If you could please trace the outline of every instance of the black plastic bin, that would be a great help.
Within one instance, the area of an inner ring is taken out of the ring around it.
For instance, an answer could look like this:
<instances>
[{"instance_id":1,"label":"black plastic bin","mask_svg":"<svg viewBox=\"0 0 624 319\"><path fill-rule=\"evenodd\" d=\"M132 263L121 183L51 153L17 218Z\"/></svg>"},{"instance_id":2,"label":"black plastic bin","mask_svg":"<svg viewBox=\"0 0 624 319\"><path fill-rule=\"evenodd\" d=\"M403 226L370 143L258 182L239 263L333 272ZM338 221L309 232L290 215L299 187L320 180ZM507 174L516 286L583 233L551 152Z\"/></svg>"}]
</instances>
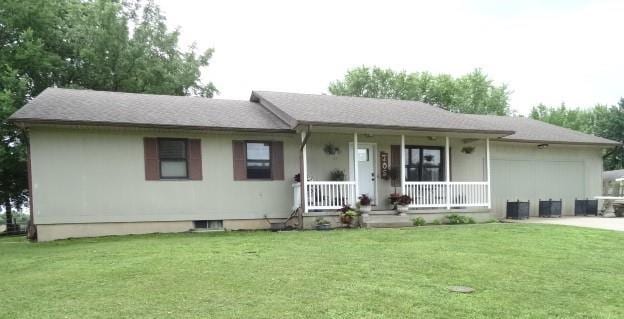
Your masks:
<instances>
[{"instance_id":1,"label":"black plastic bin","mask_svg":"<svg viewBox=\"0 0 624 319\"><path fill-rule=\"evenodd\" d=\"M539 201L539 217L561 217L562 213L562 200L554 201L552 199L548 199L550 200Z\"/></svg>"},{"instance_id":2,"label":"black plastic bin","mask_svg":"<svg viewBox=\"0 0 624 319\"><path fill-rule=\"evenodd\" d=\"M598 200L582 199L581 200L577 199L575 201L575 216L583 216L592 215L597 216L598 214Z\"/></svg>"},{"instance_id":3,"label":"black plastic bin","mask_svg":"<svg viewBox=\"0 0 624 319\"><path fill-rule=\"evenodd\" d=\"M507 219L529 219L529 213L530 201L523 202L519 201L511 202L507 201L506 214Z\"/></svg>"}]
</instances>

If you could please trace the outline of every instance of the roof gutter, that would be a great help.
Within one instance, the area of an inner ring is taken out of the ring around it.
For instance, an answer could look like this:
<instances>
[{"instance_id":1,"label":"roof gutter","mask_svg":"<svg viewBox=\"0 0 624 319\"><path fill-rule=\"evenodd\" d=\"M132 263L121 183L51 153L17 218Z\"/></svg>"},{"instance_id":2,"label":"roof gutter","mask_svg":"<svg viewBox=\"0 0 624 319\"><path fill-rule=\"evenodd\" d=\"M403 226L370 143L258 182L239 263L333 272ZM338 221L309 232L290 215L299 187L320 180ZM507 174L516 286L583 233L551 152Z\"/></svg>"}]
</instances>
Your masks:
<instances>
[{"instance_id":1,"label":"roof gutter","mask_svg":"<svg viewBox=\"0 0 624 319\"><path fill-rule=\"evenodd\" d=\"M127 127L142 128L177 129L184 130L213 131L227 131L250 132L261 132L284 133L295 133L295 130L291 129L277 129L255 128L224 127L214 126L191 126L179 125L139 123L117 122L91 121L52 120L21 118L16 119L9 118L8 121L23 129L31 125L74 125L93 126L129 128Z\"/></svg>"},{"instance_id":2,"label":"roof gutter","mask_svg":"<svg viewBox=\"0 0 624 319\"><path fill-rule=\"evenodd\" d=\"M414 127L400 126L380 125L359 124L347 123L333 123L329 122L307 121L300 121L299 124L302 125L327 126L332 127L339 127L362 128L384 129L395 130L409 130L429 132L446 132L469 133L475 133L488 134L501 135L501 137L508 136L516 133L515 131L501 130L489 130L467 129L447 128L425 127Z\"/></svg>"},{"instance_id":3,"label":"roof gutter","mask_svg":"<svg viewBox=\"0 0 624 319\"><path fill-rule=\"evenodd\" d=\"M504 142L515 142L519 143L542 144L565 145L591 146L609 147L610 148L620 146L623 144L615 141L611 143L582 142L562 141L535 140L517 139L506 138L502 138L497 141Z\"/></svg>"}]
</instances>

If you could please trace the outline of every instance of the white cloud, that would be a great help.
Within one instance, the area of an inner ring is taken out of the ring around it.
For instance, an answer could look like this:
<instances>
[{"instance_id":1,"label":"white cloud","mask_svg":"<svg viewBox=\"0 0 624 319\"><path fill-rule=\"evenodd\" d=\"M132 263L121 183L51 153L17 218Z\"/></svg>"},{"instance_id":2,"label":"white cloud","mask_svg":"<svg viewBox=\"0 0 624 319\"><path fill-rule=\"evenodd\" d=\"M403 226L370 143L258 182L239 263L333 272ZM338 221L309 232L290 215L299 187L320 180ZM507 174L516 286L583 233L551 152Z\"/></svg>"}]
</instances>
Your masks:
<instances>
[{"instance_id":1,"label":"white cloud","mask_svg":"<svg viewBox=\"0 0 624 319\"><path fill-rule=\"evenodd\" d=\"M171 26L180 26L183 43L197 42L199 48L214 47L216 51L211 66L206 69L204 77L214 82L221 92L220 98L247 99L252 89L259 89L313 93L325 93L330 81L340 78L346 70L363 64L415 71L442 72L459 75L481 66L495 81L507 83L513 91L512 107L526 114L536 103L558 104L564 101L571 106L590 106L596 103L614 104L624 93L621 77L624 67L621 17L624 12L624 1L572 1L550 2L546 6L540 1L366 1L204 1L159 0L160 4Z\"/></svg>"}]
</instances>

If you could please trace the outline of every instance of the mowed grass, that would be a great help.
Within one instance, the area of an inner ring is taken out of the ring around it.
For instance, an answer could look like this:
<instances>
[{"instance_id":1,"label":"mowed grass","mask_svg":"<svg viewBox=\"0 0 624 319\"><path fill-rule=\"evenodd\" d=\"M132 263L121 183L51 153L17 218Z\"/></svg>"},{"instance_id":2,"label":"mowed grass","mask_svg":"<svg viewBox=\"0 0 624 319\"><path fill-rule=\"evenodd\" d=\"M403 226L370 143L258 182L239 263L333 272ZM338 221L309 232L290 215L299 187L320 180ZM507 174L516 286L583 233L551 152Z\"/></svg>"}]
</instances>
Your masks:
<instances>
[{"instance_id":1,"label":"mowed grass","mask_svg":"<svg viewBox=\"0 0 624 319\"><path fill-rule=\"evenodd\" d=\"M624 233L559 226L506 224L443 226L397 229L351 230L288 232L240 232L167 234L70 240L33 244L16 237L0 239L0 299L3 305L0 316L6 318L418 318L624 318ZM449 285L469 285L477 290L471 294L459 294L446 291Z\"/></svg>"}]
</instances>

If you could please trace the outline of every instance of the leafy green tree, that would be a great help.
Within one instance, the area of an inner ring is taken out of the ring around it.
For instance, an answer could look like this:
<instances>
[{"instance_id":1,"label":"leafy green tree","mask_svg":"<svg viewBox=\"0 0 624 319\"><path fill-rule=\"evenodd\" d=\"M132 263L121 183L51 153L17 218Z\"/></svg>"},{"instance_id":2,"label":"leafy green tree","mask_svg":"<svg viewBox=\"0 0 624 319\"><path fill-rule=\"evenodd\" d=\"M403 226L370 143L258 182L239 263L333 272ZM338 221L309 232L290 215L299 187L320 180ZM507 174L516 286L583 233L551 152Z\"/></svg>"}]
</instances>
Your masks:
<instances>
[{"instance_id":1,"label":"leafy green tree","mask_svg":"<svg viewBox=\"0 0 624 319\"><path fill-rule=\"evenodd\" d=\"M479 68L465 75L455 78L447 74L433 75L427 72L413 73L408 73L404 71L399 72L388 69L362 66L348 71L342 80L333 81L329 86L330 93L337 95L398 99L419 101L440 106L454 112L478 114L491 114L504 115L510 113L509 104L509 92L506 85L496 86Z\"/></svg>"},{"instance_id":2,"label":"leafy green tree","mask_svg":"<svg viewBox=\"0 0 624 319\"><path fill-rule=\"evenodd\" d=\"M556 125L580 131L624 143L624 98L621 98L617 105L608 106L602 105L597 105L592 108L584 109L579 108L575 109L568 108L564 105L557 107L548 107L542 104L533 108L530 115L532 118ZM620 169L624 168L624 150L621 145L607 151L604 156L604 168L607 170Z\"/></svg>"},{"instance_id":3,"label":"leafy green tree","mask_svg":"<svg viewBox=\"0 0 624 319\"><path fill-rule=\"evenodd\" d=\"M8 221L10 221L11 205L19 207L27 200L26 147L27 140L19 130L6 121L8 117L32 98L51 86L130 92L178 95L197 95L211 98L217 91L213 83L203 83L200 79L201 69L209 64L213 51L197 52L194 45L185 50L178 48L179 30L168 31L165 18L152 0L144 4L138 0L0 0L0 135L0 204L8 208Z\"/></svg>"}]
</instances>

